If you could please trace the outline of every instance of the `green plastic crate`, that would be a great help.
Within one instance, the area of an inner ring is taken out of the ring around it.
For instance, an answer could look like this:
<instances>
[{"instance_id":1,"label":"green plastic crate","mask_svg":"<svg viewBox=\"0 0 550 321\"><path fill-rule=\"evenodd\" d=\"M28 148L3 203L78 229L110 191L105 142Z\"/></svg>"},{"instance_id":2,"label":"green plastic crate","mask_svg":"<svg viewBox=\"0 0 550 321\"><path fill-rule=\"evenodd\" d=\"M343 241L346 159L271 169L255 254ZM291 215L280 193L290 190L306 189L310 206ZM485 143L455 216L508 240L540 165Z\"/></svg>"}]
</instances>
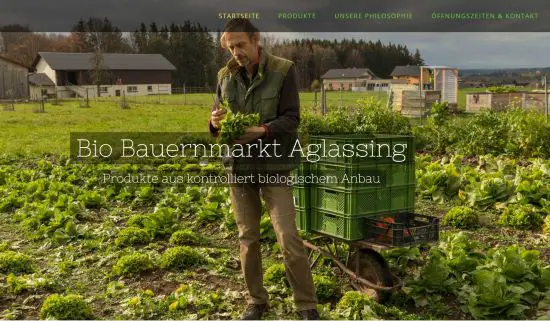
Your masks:
<instances>
[{"instance_id":1,"label":"green plastic crate","mask_svg":"<svg viewBox=\"0 0 550 321\"><path fill-rule=\"evenodd\" d=\"M317 209L334 213L339 215L352 216L360 216L376 214L395 211L414 210L415 187L414 183L409 185L380 188L361 188L349 190L339 189L317 186L311 187L311 207Z\"/></svg>"},{"instance_id":2,"label":"green plastic crate","mask_svg":"<svg viewBox=\"0 0 550 321\"><path fill-rule=\"evenodd\" d=\"M291 173L291 177L292 175L294 182L298 176L305 176L310 174L310 162L306 161L307 160L302 160L298 166ZM305 184L293 184L297 186L303 186L307 184Z\"/></svg>"},{"instance_id":3,"label":"green plastic crate","mask_svg":"<svg viewBox=\"0 0 550 321\"><path fill-rule=\"evenodd\" d=\"M389 177L387 186L400 186L407 185L416 184L415 177L415 166L414 162L409 164L398 164L394 163L387 165L386 171Z\"/></svg>"},{"instance_id":4,"label":"green plastic crate","mask_svg":"<svg viewBox=\"0 0 550 321\"><path fill-rule=\"evenodd\" d=\"M311 135L309 144L321 145L317 153L318 157L318 162L324 162L342 164L407 164L414 163L415 149L413 136L405 135ZM372 144L374 144L374 153L376 157L371 157L371 152L370 145L367 148L368 155L364 156L364 150L358 150L354 147L360 144ZM343 146L347 144L353 146L354 155L345 155L345 148ZM406 144L406 148L402 153L398 144ZM331 152L333 146L339 146L339 152ZM382 145L380 151L378 145ZM389 151L390 157L387 156Z\"/></svg>"},{"instance_id":5,"label":"green plastic crate","mask_svg":"<svg viewBox=\"0 0 550 321\"><path fill-rule=\"evenodd\" d=\"M294 186L293 187L293 195L294 203L295 207L306 208L310 209L310 193L311 189L310 186L304 186L296 185Z\"/></svg>"},{"instance_id":6,"label":"green plastic crate","mask_svg":"<svg viewBox=\"0 0 550 321\"><path fill-rule=\"evenodd\" d=\"M363 239L365 236L364 217L347 217L324 211L315 209L312 209L311 216L311 230L316 232L346 240L354 241Z\"/></svg>"},{"instance_id":7,"label":"green plastic crate","mask_svg":"<svg viewBox=\"0 0 550 321\"><path fill-rule=\"evenodd\" d=\"M381 187L400 186L404 185L415 184L415 172L414 163L410 164L382 164L360 165L343 165L331 163L317 163L312 166L312 172L319 180L318 185L336 188L342 188L347 189L363 187ZM362 177L363 181L358 180Z\"/></svg>"},{"instance_id":8,"label":"green plastic crate","mask_svg":"<svg viewBox=\"0 0 550 321\"><path fill-rule=\"evenodd\" d=\"M310 209L300 208L296 208L296 225L298 229L306 232L310 232L311 230L311 214Z\"/></svg>"}]
</instances>

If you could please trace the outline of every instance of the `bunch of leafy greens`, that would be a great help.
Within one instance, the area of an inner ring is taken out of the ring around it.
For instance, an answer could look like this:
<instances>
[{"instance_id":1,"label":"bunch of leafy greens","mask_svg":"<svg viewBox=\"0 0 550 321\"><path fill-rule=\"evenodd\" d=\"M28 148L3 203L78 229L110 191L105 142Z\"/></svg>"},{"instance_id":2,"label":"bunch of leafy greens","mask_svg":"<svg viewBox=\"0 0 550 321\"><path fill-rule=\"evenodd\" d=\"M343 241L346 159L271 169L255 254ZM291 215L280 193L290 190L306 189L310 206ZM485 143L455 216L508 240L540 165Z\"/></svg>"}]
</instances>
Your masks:
<instances>
[{"instance_id":1,"label":"bunch of leafy greens","mask_svg":"<svg viewBox=\"0 0 550 321\"><path fill-rule=\"evenodd\" d=\"M478 214L475 210L468 207L458 206L451 209L444 217L442 223L445 225L451 226L457 228L470 229L477 228L479 219Z\"/></svg>"},{"instance_id":2,"label":"bunch of leafy greens","mask_svg":"<svg viewBox=\"0 0 550 321\"><path fill-rule=\"evenodd\" d=\"M221 122L220 143L225 144L232 144L240 137L245 134L247 129L254 126L258 126L260 121L260 115L256 113L252 114L245 114L238 112L235 114L228 110L226 118Z\"/></svg>"}]
</instances>

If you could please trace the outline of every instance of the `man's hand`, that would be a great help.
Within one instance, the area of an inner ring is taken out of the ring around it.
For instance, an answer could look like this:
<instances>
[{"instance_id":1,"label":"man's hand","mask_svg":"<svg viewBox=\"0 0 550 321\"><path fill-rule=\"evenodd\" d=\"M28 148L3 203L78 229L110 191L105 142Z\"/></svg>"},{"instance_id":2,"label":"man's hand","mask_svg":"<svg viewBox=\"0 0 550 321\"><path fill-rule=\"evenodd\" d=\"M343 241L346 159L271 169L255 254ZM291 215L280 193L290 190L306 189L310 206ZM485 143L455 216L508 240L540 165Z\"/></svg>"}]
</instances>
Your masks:
<instances>
[{"instance_id":1,"label":"man's hand","mask_svg":"<svg viewBox=\"0 0 550 321\"><path fill-rule=\"evenodd\" d=\"M227 114L227 110L225 109L217 109L213 111L212 110L211 116L211 120L210 118L211 123L214 128L219 129L221 128L221 121L225 118Z\"/></svg>"},{"instance_id":2,"label":"man's hand","mask_svg":"<svg viewBox=\"0 0 550 321\"><path fill-rule=\"evenodd\" d=\"M246 144L258 139L264 136L266 132L266 128L259 126L255 126L247 129L245 134L244 134L238 138L235 142L235 144Z\"/></svg>"}]
</instances>

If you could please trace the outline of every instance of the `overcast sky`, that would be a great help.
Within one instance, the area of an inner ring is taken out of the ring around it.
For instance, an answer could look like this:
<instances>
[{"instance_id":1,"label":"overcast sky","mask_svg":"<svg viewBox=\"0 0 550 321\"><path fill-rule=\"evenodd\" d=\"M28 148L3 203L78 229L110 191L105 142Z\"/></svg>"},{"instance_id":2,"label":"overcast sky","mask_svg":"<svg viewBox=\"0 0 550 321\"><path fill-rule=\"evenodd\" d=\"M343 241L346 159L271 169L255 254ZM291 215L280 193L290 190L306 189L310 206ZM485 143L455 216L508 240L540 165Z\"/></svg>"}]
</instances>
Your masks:
<instances>
[{"instance_id":1,"label":"overcast sky","mask_svg":"<svg viewBox=\"0 0 550 321\"><path fill-rule=\"evenodd\" d=\"M340 33L270 33L279 38L309 38L334 39L352 38L376 41L379 39L384 43L404 44L412 51L418 48L427 65L445 65L463 69L545 67L550 67L550 33L493 33L472 32L468 33Z\"/></svg>"}]
</instances>

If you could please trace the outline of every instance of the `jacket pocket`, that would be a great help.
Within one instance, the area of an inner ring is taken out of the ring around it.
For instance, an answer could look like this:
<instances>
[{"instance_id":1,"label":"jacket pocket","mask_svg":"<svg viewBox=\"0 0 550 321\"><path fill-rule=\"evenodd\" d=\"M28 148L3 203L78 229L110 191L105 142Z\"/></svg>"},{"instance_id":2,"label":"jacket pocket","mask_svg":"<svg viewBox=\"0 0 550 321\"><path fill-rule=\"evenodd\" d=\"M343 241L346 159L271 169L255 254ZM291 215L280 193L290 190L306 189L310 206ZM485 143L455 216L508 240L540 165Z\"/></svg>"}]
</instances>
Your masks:
<instances>
[{"instance_id":1,"label":"jacket pocket","mask_svg":"<svg viewBox=\"0 0 550 321\"><path fill-rule=\"evenodd\" d=\"M277 116L279 97L279 93L277 88L265 88L260 95L261 99L260 105L261 104L260 112L262 116L262 124L274 120Z\"/></svg>"}]
</instances>

